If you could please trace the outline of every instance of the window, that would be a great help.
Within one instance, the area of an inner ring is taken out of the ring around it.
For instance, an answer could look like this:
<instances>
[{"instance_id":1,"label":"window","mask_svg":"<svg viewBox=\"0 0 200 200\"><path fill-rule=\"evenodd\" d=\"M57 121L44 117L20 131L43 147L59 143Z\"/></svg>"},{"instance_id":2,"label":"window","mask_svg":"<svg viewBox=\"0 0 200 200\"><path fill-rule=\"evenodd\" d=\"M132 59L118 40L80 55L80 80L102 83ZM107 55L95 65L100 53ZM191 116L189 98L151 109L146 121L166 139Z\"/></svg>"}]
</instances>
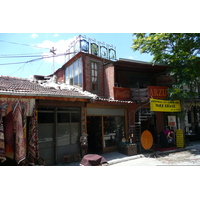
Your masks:
<instances>
[{"instance_id":1,"label":"window","mask_svg":"<svg viewBox=\"0 0 200 200\"><path fill-rule=\"evenodd\" d=\"M57 145L60 146L68 145L72 144L76 144L78 143L78 139L80 128L80 116L79 112L74 112L58 111L57 116L57 122L58 138Z\"/></svg>"},{"instance_id":2,"label":"window","mask_svg":"<svg viewBox=\"0 0 200 200\"><path fill-rule=\"evenodd\" d=\"M65 78L66 76L65 80L66 84L72 85L80 87L82 87L82 65L81 58L78 59L66 68L65 73Z\"/></svg>"},{"instance_id":3,"label":"window","mask_svg":"<svg viewBox=\"0 0 200 200\"><path fill-rule=\"evenodd\" d=\"M56 109L55 110L55 111L43 108L39 110L38 115L38 119L39 139L44 142L51 141L55 138L55 129L56 131L57 138L56 139L58 148L60 146L79 144L80 126L80 110L77 108L65 108L61 107Z\"/></svg>"},{"instance_id":4,"label":"window","mask_svg":"<svg viewBox=\"0 0 200 200\"><path fill-rule=\"evenodd\" d=\"M121 143L121 141L124 136L124 117L116 116L105 116L103 117L104 123L104 147L108 147L117 146L120 141Z\"/></svg>"},{"instance_id":5,"label":"window","mask_svg":"<svg viewBox=\"0 0 200 200\"><path fill-rule=\"evenodd\" d=\"M93 92L98 92L99 88L99 74L98 63L94 62L91 62L91 87L93 88L91 88Z\"/></svg>"}]
</instances>

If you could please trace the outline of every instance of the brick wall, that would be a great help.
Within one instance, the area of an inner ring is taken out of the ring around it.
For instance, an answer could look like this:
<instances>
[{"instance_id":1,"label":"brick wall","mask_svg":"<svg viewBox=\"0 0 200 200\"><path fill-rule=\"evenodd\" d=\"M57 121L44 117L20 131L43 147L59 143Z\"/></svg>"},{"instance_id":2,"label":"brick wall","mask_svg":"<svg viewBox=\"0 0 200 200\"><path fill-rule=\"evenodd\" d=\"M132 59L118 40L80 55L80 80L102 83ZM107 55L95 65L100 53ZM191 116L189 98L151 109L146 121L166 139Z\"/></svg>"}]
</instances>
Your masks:
<instances>
[{"instance_id":1,"label":"brick wall","mask_svg":"<svg viewBox=\"0 0 200 200\"><path fill-rule=\"evenodd\" d=\"M64 70L63 69L59 69L56 73L57 78L57 82L64 83L65 82L64 79Z\"/></svg>"},{"instance_id":2,"label":"brick wall","mask_svg":"<svg viewBox=\"0 0 200 200\"><path fill-rule=\"evenodd\" d=\"M85 80L84 86L84 90L91 92L93 92L91 86L91 61L99 63L100 80L100 88L99 93L95 93L100 96L104 96L104 80L103 65L102 60L94 57L92 56L87 55L85 56L85 60L84 73L83 71Z\"/></svg>"},{"instance_id":3,"label":"brick wall","mask_svg":"<svg viewBox=\"0 0 200 200\"><path fill-rule=\"evenodd\" d=\"M113 89L115 80L114 79L114 67L111 63L110 65L104 67L104 78L105 92L105 96L108 97L113 97L114 99L114 93Z\"/></svg>"}]
</instances>

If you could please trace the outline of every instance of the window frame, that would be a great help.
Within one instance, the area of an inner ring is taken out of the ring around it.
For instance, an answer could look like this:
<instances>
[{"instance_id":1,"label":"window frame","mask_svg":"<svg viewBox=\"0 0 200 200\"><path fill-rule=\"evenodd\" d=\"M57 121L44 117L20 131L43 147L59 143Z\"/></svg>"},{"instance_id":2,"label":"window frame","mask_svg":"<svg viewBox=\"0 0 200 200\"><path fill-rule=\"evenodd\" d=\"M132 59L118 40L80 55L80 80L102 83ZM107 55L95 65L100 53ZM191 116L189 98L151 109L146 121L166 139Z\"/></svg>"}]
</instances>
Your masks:
<instances>
[{"instance_id":1,"label":"window frame","mask_svg":"<svg viewBox=\"0 0 200 200\"><path fill-rule=\"evenodd\" d=\"M82 61L81 57L80 57L68 66L66 67L65 72L65 83L67 84L81 88L83 87L83 70ZM78 81L75 81L75 79L76 77Z\"/></svg>"},{"instance_id":2,"label":"window frame","mask_svg":"<svg viewBox=\"0 0 200 200\"><path fill-rule=\"evenodd\" d=\"M99 62L93 61L91 59L90 64L90 70L91 76L90 74L91 82L91 91L95 93L98 93L100 89L100 71L99 66L100 66ZM95 71L97 72L95 73L93 73L93 66L95 65L97 69ZM97 78L97 82L95 83L93 83L93 78ZM94 74L97 76L93 76L93 74ZM97 73L97 75L95 74ZM94 86L95 84L95 88Z\"/></svg>"},{"instance_id":3,"label":"window frame","mask_svg":"<svg viewBox=\"0 0 200 200\"><path fill-rule=\"evenodd\" d=\"M45 107L41 107L38 111L38 126L52 126L55 132L54 131L54 136L52 133L52 142L53 140L58 144L56 145L57 147L64 146L77 145L79 144L78 140L81 134L81 112L79 108L70 108L66 107L66 109L62 107L55 107L54 110L46 110ZM57 130L61 125L68 126L69 128L69 143L63 145L59 144L58 145L59 135L57 131ZM49 114L53 114L53 117L48 120L50 120L49 122L44 119L41 120L42 115L39 114L43 114L47 116L48 118ZM75 140L74 140L73 126L76 125L77 125L77 131L78 129L77 135ZM66 114L70 115L69 116L66 121L63 121L61 118ZM60 108L60 110L57 109ZM40 141L40 136L39 139ZM73 142L76 141L75 143ZM52 120L53 118L53 122Z\"/></svg>"}]
</instances>

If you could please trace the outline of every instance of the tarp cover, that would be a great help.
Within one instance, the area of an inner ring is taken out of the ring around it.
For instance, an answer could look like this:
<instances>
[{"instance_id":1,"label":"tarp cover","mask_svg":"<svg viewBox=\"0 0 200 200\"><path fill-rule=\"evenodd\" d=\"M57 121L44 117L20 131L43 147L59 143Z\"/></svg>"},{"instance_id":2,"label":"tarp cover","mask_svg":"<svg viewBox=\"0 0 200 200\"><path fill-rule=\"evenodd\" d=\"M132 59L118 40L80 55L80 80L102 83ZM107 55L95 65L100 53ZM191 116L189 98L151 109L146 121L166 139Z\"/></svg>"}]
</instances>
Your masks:
<instances>
[{"instance_id":1,"label":"tarp cover","mask_svg":"<svg viewBox=\"0 0 200 200\"><path fill-rule=\"evenodd\" d=\"M87 166L96 166L100 165L104 163L107 163L106 159L103 157L99 155L95 154L88 154L84 156L81 161L80 165Z\"/></svg>"}]
</instances>

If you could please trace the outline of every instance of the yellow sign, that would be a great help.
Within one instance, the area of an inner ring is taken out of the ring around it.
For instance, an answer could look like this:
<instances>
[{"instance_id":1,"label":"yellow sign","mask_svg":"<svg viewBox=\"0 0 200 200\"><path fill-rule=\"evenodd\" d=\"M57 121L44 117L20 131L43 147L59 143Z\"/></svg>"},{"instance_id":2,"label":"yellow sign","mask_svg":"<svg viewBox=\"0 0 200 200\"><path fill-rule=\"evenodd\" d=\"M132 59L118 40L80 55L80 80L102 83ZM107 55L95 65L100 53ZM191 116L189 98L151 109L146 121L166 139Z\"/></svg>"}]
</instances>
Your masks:
<instances>
[{"instance_id":1,"label":"yellow sign","mask_svg":"<svg viewBox=\"0 0 200 200\"><path fill-rule=\"evenodd\" d=\"M168 100L152 99L150 99L150 107L151 111L169 112L179 112L181 111L180 100L176 100L172 101Z\"/></svg>"},{"instance_id":2,"label":"yellow sign","mask_svg":"<svg viewBox=\"0 0 200 200\"><path fill-rule=\"evenodd\" d=\"M183 130L181 129L177 129L176 134L176 146L179 147L184 147L184 137Z\"/></svg>"}]
</instances>

